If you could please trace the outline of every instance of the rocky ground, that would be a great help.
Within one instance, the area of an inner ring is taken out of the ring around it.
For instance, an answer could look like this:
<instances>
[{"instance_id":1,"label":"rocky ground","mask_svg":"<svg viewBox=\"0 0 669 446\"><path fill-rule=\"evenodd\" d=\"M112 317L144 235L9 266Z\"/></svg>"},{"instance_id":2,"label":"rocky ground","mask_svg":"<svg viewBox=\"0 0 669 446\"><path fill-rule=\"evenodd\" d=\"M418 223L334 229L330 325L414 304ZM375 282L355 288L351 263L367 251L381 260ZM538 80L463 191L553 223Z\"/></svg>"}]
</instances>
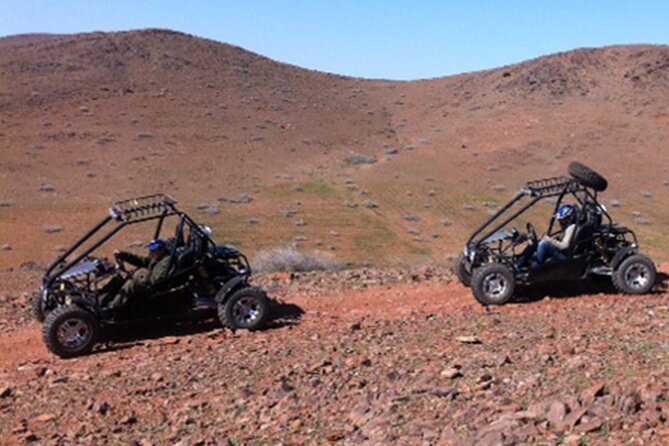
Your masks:
<instances>
[{"instance_id":1,"label":"rocky ground","mask_svg":"<svg viewBox=\"0 0 669 446\"><path fill-rule=\"evenodd\" d=\"M477 305L468 290L453 282L445 270L425 268L417 271L358 270L330 273L264 276L258 281L282 302L275 307L277 316L270 329L256 333L224 331L213 324L142 328L118 334L87 357L61 361L44 350L38 324L9 327L0 337L0 444L225 444L230 445L295 444L509 445L518 444L665 444L669 439L669 305L665 289L641 298L608 294L608 288L583 290L569 286L547 298L540 290L527 290L525 302L487 310ZM20 296L12 300L17 315L25 312Z\"/></svg>"}]
</instances>

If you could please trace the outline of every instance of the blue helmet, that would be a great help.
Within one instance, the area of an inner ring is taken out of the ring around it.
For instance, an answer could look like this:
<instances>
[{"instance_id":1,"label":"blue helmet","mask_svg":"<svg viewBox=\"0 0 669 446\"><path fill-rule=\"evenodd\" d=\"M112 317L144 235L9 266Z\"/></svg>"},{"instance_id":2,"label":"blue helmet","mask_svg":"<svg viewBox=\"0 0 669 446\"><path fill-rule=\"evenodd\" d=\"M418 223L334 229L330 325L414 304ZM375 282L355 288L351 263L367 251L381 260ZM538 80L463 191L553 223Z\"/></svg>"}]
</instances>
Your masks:
<instances>
[{"instance_id":1,"label":"blue helmet","mask_svg":"<svg viewBox=\"0 0 669 446\"><path fill-rule=\"evenodd\" d=\"M559 208L555 217L559 220L567 220L571 219L576 216L576 208L572 205L566 204L568 205L563 205Z\"/></svg>"},{"instance_id":2,"label":"blue helmet","mask_svg":"<svg viewBox=\"0 0 669 446\"><path fill-rule=\"evenodd\" d=\"M160 239L156 239L149 243L147 247L148 247L149 252L153 253L167 248L166 242Z\"/></svg>"}]
</instances>

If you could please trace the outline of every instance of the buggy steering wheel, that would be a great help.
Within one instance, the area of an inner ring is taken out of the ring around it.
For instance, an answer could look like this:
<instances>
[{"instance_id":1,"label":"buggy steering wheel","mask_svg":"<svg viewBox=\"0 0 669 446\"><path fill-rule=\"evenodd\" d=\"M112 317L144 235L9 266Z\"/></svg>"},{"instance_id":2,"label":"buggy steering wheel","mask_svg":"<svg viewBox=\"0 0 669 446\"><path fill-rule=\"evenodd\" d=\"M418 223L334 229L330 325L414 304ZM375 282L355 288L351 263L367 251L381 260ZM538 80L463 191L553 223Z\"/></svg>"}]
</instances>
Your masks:
<instances>
[{"instance_id":1,"label":"buggy steering wheel","mask_svg":"<svg viewBox=\"0 0 669 446\"><path fill-rule=\"evenodd\" d=\"M126 269L125 264L121 258L120 254L119 252L115 252L113 253L117 270L121 273L121 275L129 276L132 274Z\"/></svg>"},{"instance_id":2,"label":"buggy steering wheel","mask_svg":"<svg viewBox=\"0 0 669 446\"><path fill-rule=\"evenodd\" d=\"M534 226L531 222L527 222L526 226L528 234L533 244L537 244L538 238L536 230Z\"/></svg>"}]
</instances>

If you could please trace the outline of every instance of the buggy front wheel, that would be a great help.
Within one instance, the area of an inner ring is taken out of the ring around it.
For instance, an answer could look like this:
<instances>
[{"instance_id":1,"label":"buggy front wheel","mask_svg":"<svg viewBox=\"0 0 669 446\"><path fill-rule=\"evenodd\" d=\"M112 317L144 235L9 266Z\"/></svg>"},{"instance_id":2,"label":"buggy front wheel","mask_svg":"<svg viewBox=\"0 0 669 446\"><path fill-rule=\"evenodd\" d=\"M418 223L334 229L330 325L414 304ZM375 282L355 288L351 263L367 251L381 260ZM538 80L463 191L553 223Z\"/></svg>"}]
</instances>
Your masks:
<instances>
[{"instance_id":1,"label":"buggy front wheel","mask_svg":"<svg viewBox=\"0 0 669 446\"><path fill-rule=\"evenodd\" d=\"M35 319L39 322L44 322L45 318L45 311L42 293L38 292L32 294L31 299L31 307L32 313Z\"/></svg>"},{"instance_id":2,"label":"buggy front wheel","mask_svg":"<svg viewBox=\"0 0 669 446\"><path fill-rule=\"evenodd\" d=\"M223 326L233 329L245 329L253 331L263 328L269 317L269 301L264 291L257 287L245 287L235 292L223 303L219 304L218 309L218 313L219 319Z\"/></svg>"},{"instance_id":3,"label":"buggy front wheel","mask_svg":"<svg viewBox=\"0 0 669 446\"><path fill-rule=\"evenodd\" d=\"M99 325L94 315L90 312L74 305L69 305L56 308L47 315L44 323L43 332L44 341L48 349L61 358L69 358L79 356L88 353L96 343L99 331Z\"/></svg>"},{"instance_id":4,"label":"buggy front wheel","mask_svg":"<svg viewBox=\"0 0 669 446\"><path fill-rule=\"evenodd\" d=\"M471 266L470 262L465 255L461 253L457 257L454 261L452 267L454 273L462 285L468 288L471 284L472 277Z\"/></svg>"},{"instance_id":5,"label":"buggy front wheel","mask_svg":"<svg viewBox=\"0 0 669 446\"><path fill-rule=\"evenodd\" d=\"M513 271L506 265L499 263L489 263L475 270L471 283L474 296L478 302L485 306L494 305L502 305L513 299L515 288L515 281Z\"/></svg>"}]
</instances>

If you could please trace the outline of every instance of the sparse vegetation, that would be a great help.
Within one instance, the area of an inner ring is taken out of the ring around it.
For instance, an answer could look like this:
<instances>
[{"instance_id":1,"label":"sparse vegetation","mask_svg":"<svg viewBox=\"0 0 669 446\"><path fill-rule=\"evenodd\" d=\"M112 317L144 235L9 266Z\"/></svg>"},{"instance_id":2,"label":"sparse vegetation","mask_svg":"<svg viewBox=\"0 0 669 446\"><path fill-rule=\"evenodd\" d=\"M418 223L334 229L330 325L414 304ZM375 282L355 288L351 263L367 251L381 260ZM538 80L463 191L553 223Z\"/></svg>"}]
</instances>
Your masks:
<instances>
[{"instance_id":1,"label":"sparse vegetation","mask_svg":"<svg viewBox=\"0 0 669 446\"><path fill-rule=\"evenodd\" d=\"M346 162L351 165L355 165L374 164L377 162L377 158L375 156L360 154L353 154L346 157Z\"/></svg>"},{"instance_id":2,"label":"sparse vegetation","mask_svg":"<svg viewBox=\"0 0 669 446\"><path fill-rule=\"evenodd\" d=\"M306 252L300 251L294 247L282 247L260 252L252 262L252 266L255 271L262 272L295 272L318 271L335 271L341 268L341 264L333 258L325 253L315 252Z\"/></svg>"}]
</instances>

